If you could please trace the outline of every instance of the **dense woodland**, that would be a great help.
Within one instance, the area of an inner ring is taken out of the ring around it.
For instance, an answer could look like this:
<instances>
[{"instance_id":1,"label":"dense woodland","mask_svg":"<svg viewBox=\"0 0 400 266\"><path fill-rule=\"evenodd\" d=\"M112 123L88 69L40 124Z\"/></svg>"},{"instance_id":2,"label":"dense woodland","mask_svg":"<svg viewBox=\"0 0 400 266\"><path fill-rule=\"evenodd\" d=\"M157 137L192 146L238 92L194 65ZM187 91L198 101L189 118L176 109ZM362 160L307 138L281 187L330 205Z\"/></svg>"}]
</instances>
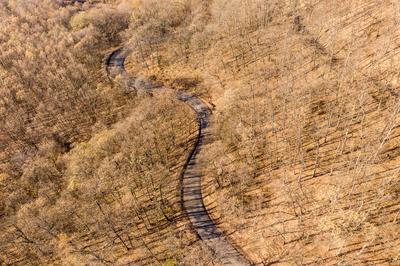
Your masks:
<instances>
[{"instance_id":1,"label":"dense woodland","mask_svg":"<svg viewBox=\"0 0 400 266\"><path fill-rule=\"evenodd\" d=\"M122 41L119 33L127 28L130 20L129 7L124 2L120 6L96 2L75 5L68 1L1 1L1 67L0 112L1 120L0 143L1 147L0 188L0 264L63 264L68 265L125 263L130 261L143 264L190 259L189 255L182 258L183 246L196 241L185 221L177 222L180 212L177 188L179 183L178 174L196 128L194 117L184 115L191 111L168 95L149 95L123 91L119 82L114 82L107 76L103 65L105 56ZM182 228L182 233L175 235L178 226ZM200 244L192 249L205 249Z\"/></svg>"},{"instance_id":2,"label":"dense woodland","mask_svg":"<svg viewBox=\"0 0 400 266\"><path fill-rule=\"evenodd\" d=\"M106 75L104 60L116 47L125 46L132 49L125 66L132 77L150 77L169 88L190 91L214 106L211 127L212 142L205 145L199 156L206 166L203 177L205 202L220 227L249 259L258 264L311 265L396 265L400 263L400 157L399 20L400 4L393 0L383 2L355 0L348 1L308 0L285 1L265 0L108 0L99 1L3 0L0 4L0 264L127 265L219 265L213 253L197 238L181 209L179 190L182 166L193 144L197 128L196 118L192 110L167 90L149 94L141 90L124 90L123 85Z\"/></svg>"}]
</instances>

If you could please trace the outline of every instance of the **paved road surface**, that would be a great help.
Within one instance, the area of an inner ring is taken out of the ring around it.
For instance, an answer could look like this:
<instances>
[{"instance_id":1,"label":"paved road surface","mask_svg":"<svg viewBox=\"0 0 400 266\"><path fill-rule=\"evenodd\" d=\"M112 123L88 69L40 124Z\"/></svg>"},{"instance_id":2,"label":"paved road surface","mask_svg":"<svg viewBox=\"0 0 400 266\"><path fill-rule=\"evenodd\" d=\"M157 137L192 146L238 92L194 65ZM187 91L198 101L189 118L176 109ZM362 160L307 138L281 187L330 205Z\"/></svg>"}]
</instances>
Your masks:
<instances>
[{"instance_id":1,"label":"paved road surface","mask_svg":"<svg viewBox=\"0 0 400 266\"><path fill-rule=\"evenodd\" d=\"M199 98L186 92L176 91L177 98L190 106L195 112L197 116L199 125L198 134L195 145L188 158L183 170L182 179L181 203L184 210L191 222L194 229L202 240L214 251L216 256L226 265L250 265L250 263L235 249L222 232L218 229L216 225L210 217L203 202L201 186L202 176L204 167L197 157L201 149L208 140L207 129L209 125L209 120L211 113L209 107ZM130 53L128 50L121 48L114 51L109 57L107 61L107 71L112 76L119 74L123 79L127 79L127 77L124 66L126 56ZM124 84L137 84L139 82L124 80ZM157 87L147 85L140 88L151 89Z\"/></svg>"}]
</instances>

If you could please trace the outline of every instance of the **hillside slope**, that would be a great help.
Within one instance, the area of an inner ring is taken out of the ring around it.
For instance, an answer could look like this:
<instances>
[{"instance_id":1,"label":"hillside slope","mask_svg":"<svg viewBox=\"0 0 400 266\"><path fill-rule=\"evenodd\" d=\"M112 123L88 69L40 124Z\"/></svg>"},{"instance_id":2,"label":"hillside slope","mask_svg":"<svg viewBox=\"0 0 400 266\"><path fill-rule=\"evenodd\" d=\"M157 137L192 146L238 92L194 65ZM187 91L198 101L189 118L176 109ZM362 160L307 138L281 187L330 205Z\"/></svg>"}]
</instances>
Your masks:
<instances>
[{"instance_id":1,"label":"hillside slope","mask_svg":"<svg viewBox=\"0 0 400 266\"><path fill-rule=\"evenodd\" d=\"M0 198L0 264L31 265L218 265L222 263L199 239L182 210L180 179L183 167L196 139L198 122L194 112L169 90L151 93L136 88L146 85L147 78L172 90L184 91L207 101L213 113L207 132L209 136L195 162L202 165L202 196L211 217L234 245L258 265L398 265L400 261L400 159L399 18L400 5L398 1L258 0L92 0L88 1L6 0L0 2ZM104 67L104 58L121 45L133 51L125 61L127 80L118 75L109 77ZM135 78L129 90L125 85Z\"/></svg>"},{"instance_id":2,"label":"hillside slope","mask_svg":"<svg viewBox=\"0 0 400 266\"><path fill-rule=\"evenodd\" d=\"M31 1L9 1L0 2L1 19L7 26L0 28L1 48L0 62L1 92L0 111L1 122L0 141L0 264L13 265L120 265L124 264L146 265L173 264L178 261L187 265L216 263L210 251L199 242L180 209L179 179L182 167L197 131L197 122L191 110L165 92L152 95L138 91L126 91L117 79L114 83L106 74L103 58L122 41L120 34L127 26L129 15L128 3L110 3L115 1L93 1L82 4L69 5L65 2L35 0ZM202 254L201 262L197 254Z\"/></svg>"},{"instance_id":3,"label":"hillside slope","mask_svg":"<svg viewBox=\"0 0 400 266\"><path fill-rule=\"evenodd\" d=\"M279 1L228 1L218 0L197 2L146 2L136 14L128 32L132 45L140 48L130 60L133 72L155 77L174 88L195 91L215 104L213 127L214 141L205 148L208 154L204 159L210 162L204 190L209 208L213 210L213 216L251 258L258 263L307 264L398 264L400 239L398 235L400 210L399 185L399 141L400 103L398 83L398 39L397 2L387 1L382 5L375 2L351 1L347 3L323 1L300 1L286 4Z\"/></svg>"}]
</instances>

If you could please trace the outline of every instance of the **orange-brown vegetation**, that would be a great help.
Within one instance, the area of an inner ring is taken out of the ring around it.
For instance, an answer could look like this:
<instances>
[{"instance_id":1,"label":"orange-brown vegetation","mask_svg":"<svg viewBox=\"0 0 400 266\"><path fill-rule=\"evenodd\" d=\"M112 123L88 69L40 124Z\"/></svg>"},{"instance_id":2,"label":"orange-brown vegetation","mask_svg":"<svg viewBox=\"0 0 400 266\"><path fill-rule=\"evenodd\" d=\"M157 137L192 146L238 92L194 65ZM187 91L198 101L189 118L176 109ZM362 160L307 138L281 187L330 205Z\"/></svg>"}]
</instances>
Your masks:
<instances>
[{"instance_id":1,"label":"orange-brown vegetation","mask_svg":"<svg viewBox=\"0 0 400 266\"><path fill-rule=\"evenodd\" d=\"M0 126L0 264L31 265L59 264L68 265L133 264L138 265L173 263L178 260L190 264L197 260L197 253L202 252L206 264L213 259L209 251L199 243L180 213L179 176L196 130L196 123L190 109L165 93L147 94L123 91L119 84L111 81L104 70L103 59L110 50L121 42L120 32L127 27L129 14L120 6L89 2L82 5L41 0L25 1L1 1L0 56L0 116L2 122Z\"/></svg>"},{"instance_id":2,"label":"orange-brown vegetation","mask_svg":"<svg viewBox=\"0 0 400 266\"><path fill-rule=\"evenodd\" d=\"M193 143L197 125L190 109L167 92L144 93L128 92L107 77L102 65L105 55L123 43L133 50L126 63L130 75L151 77L174 89L190 91L205 99L214 107L211 126L212 142L205 145L198 159L205 161L203 194L212 216L240 249L257 264L314 265L398 265L400 261L400 161L399 18L400 5L397 1L259 0L170 0L78 1L8 0L0 2L0 205L0 264L65 264L206 265L218 263L192 232L180 208L179 179L183 163Z\"/></svg>"},{"instance_id":3,"label":"orange-brown vegetation","mask_svg":"<svg viewBox=\"0 0 400 266\"><path fill-rule=\"evenodd\" d=\"M131 44L136 50L130 60L133 71L156 76L170 86L192 90L209 99L215 106L213 128L214 142L202 149L208 152L201 158L209 163L204 188L207 203L214 217L237 244L257 263L297 264L384 264L395 265L399 263L400 245L399 149L400 93L398 82L399 69L398 4L395 0L382 3L374 1L288 1L218 1L146 1L136 16L137 22L129 28Z\"/></svg>"}]
</instances>

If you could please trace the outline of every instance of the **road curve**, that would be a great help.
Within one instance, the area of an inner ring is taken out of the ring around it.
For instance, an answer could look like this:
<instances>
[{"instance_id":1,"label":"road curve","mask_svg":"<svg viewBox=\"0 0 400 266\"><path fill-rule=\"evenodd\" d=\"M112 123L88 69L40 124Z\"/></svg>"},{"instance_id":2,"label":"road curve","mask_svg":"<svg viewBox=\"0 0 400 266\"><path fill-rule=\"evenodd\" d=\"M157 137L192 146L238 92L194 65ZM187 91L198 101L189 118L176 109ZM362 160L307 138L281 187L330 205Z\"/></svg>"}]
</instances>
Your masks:
<instances>
[{"instance_id":1,"label":"road curve","mask_svg":"<svg viewBox=\"0 0 400 266\"><path fill-rule=\"evenodd\" d=\"M186 103L193 109L197 116L198 122L198 133L195 144L183 168L181 176L181 205L185 213L189 218L193 228L199 236L214 252L217 258L225 265L251 265L230 242L224 234L219 230L214 222L210 217L203 201L201 184L204 166L198 159L198 155L203 146L208 140L207 127L208 129L211 111L207 105L199 98L194 95L181 91L174 91L178 99ZM129 81L124 67L125 59L130 52L128 49L120 48L111 53L106 62L106 69L111 78L121 74L124 84L139 84L135 81ZM148 82L142 82L139 89L153 89L157 86L149 86ZM156 87L163 89L163 87Z\"/></svg>"}]
</instances>

